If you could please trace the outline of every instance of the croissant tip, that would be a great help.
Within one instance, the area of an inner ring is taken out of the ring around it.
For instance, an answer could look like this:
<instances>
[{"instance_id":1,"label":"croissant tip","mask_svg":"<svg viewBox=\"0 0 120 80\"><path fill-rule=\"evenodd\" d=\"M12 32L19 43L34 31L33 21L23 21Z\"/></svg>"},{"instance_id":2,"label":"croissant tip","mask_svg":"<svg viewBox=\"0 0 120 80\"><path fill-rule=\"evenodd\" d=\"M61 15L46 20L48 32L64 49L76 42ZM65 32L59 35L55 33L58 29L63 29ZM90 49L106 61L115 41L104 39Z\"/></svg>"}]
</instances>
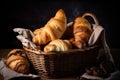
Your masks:
<instances>
[{"instance_id":1,"label":"croissant tip","mask_svg":"<svg viewBox=\"0 0 120 80\"><path fill-rule=\"evenodd\" d=\"M66 22L67 18L66 20L66 15L63 9L59 9L56 13L54 18L58 19L59 20Z\"/></svg>"},{"instance_id":2,"label":"croissant tip","mask_svg":"<svg viewBox=\"0 0 120 80\"><path fill-rule=\"evenodd\" d=\"M55 16L61 16L65 15L65 13L63 9L59 9L56 14Z\"/></svg>"},{"instance_id":3,"label":"croissant tip","mask_svg":"<svg viewBox=\"0 0 120 80\"><path fill-rule=\"evenodd\" d=\"M64 12L64 10L62 9L60 9L57 11Z\"/></svg>"}]
</instances>

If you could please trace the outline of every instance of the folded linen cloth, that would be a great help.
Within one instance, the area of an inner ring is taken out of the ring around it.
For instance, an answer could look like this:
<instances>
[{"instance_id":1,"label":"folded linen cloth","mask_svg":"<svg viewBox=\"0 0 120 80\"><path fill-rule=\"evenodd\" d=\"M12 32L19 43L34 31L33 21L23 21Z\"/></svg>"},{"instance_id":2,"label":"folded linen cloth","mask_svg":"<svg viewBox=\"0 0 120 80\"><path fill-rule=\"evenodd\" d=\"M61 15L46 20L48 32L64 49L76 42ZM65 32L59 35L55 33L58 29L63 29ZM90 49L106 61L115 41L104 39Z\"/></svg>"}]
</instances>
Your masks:
<instances>
[{"instance_id":1,"label":"folded linen cloth","mask_svg":"<svg viewBox=\"0 0 120 80\"><path fill-rule=\"evenodd\" d=\"M22 45L29 48L36 49L37 49L37 46L30 40L26 38L22 35L18 35L16 36L19 41L21 41Z\"/></svg>"},{"instance_id":2,"label":"folded linen cloth","mask_svg":"<svg viewBox=\"0 0 120 80\"><path fill-rule=\"evenodd\" d=\"M9 80L15 77L24 77L35 78L39 78L39 75L30 74L26 74L18 73L14 71L7 67L5 63L5 59L3 57L0 61L0 74L3 76L4 80Z\"/></svg>"},{"instance_id":3,"label":"folded linen cloth","mask_svg":"<svg viewBox=\"0 0 120 80\"><path fill-rule=\"evenodd\" d=\"M116 72L110 73L110 76L106 78L97 77L95 76L89 75L86 73L83 74L80 78L80 80L83 80L84 77L86 80L120 80L120 71L118 70L114 71Z\"/></svg>"},{"instance_id":4,"label":"folded linen cloth","mask_svg":"<svg viewBox=\"0 0 120 80\"><path fill-rule=\"evenodd\" d=\"M113 58L111 54L110 49L106 41L105 30L102 26L94 24L93 25L93 31L89 39L88 44L90 46L91 46L97 43L98 40L100 40L102 48L104 49L105 56L108 58L106 59L110 61L114 64L112 65L115 65L114 62ZM84 79L83 78L91 80L119 80L120 78L120 77L117 77L116 79L116 75L120 75L120 71L119 73L117 69L116 71L115 71L109 74L111 75L107 78L98 77L90 75L89 75L86 73L84 73L81 77L80 75L80 80ZM99 58L101 55L102 54L98 55L98 60Z\"/></svg>"},{"instance_id":5,"label":"folded linen cloth","mask_svg":"<svg viewBox=\"0 0 120 80\"><path fill-rule=\"evenodd\" d=\"M93 24L93 31L89 39L88 44L90 46L94 45L98 40L99 38L102 44L102 46L105 52L106 57L111 61L114 63L114 61L110 51L110 49L106 41L105 30L102 26Z\"/></svg>"},{"instance_id":6,"label":"folded linen cloth","mask_svg":"<svg viewBox=\"0 0 120 80\"><path fill-rule=\"evenodd\" d=\"M18 33L18 34L23 36L27 39L31 41L34 35L32 31L30 29L20 28L14 28L13 31Z\"/></svg>"}]
</instances>

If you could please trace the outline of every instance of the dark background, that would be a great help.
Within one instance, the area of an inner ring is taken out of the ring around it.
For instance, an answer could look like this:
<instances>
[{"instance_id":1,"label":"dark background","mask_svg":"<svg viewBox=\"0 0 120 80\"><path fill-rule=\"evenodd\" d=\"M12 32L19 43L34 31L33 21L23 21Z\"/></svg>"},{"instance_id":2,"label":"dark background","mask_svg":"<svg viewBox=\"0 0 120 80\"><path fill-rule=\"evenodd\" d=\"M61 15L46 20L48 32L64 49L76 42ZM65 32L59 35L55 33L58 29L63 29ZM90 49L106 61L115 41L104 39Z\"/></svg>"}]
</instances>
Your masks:
<instances>
[{"instance_id":1,"label":"dark background","mask_svg":"<svg viewBox=\"0 0 120 80\"><path fill-rule=\"evenodd\" d=\"M71 1L69 0L63 0L56 1L58 0L39 1L26 1L18 0L14 1L8 0L10 1L3 0L5 1L0 2L0 48L4 48L2 49L9 48L20 48L22 47L21 42L19 42L16 38L16 36L17 34L13 32L13 28L17 27L21 27L26 28L33 30L42 26L52 17L54 16L58 9L62 8L65 12L67 17L67 21L69 22L74 20L75 18L76 17L82 15L83 13L90 12L96 15L100 24L100 25L104 27L106 31L106 39L108 44L110 48L119 48L120 42L119 36L120 32L119 27L120 27L118 15L119 14L118 12L119 10L117 2L115 0L113 1L105 2L101 0L97 1L88 1L82 0L84 1L76 0Z\"/></svg>"}]
</instances>

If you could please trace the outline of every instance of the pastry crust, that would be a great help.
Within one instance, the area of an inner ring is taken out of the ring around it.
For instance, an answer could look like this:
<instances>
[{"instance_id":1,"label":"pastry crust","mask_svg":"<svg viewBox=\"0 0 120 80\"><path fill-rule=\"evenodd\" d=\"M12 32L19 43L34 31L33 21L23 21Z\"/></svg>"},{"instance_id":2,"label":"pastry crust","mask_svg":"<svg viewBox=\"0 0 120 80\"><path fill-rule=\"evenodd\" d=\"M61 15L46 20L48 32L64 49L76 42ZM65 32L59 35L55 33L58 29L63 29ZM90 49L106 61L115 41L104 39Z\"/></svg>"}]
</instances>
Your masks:
<instances>
[{"instance_id":1,"label":"pastry crust","mask_svg":"<svg viewBox=\"0 0 120 80\"><path fill-rule=\"evenodd\" d=\"M6 59L6 63L9 68L15 71L20 73L27 74L29 71L29 64L26 58L23 57L18 55L14 55L10 56L10 57Z\"/></svg>"},{"instance_id":2,"label":"pastry crust","mask_svg":"<svg viewBox=\"0 0 120 80\"><path fill-rule=\"evenodd\" d=\"M37 29L34 31L34 36L32 42L33 40L33 44L34 43L37 45L45 44L49 42L50 41L61 38L65 31L66 30L67 22L66 16L63 10L61 9L59 9L54 17L53 17L46 23L44 27Z\"/></svg>"},{"instance_id":3,"label":"pastry crust","mask_svg":"<svg viewBox=\"0 0 120 80\"><path fill-rule=\"evenodd\" d=\"M58 51L66 51L72 48L72 46L70 42L68 41L70 40L65 40L57 39L52 41L50 43L44 47L44 52Z\"/></svg>"},{"instance_id":4,"label":"pastry crust","mask_svg":"<svg viewBox=\"0 0 120 80\"><path fill-rule=\"evenodd\" d=\"M91 25L88 20L83 17L77 17L74 21L73 28L74 40L73 45L74 43L76 47L79 48L84 48L86 46L90 36L91 36L92 30Z\"/></svg>"},{"instance_id":5,"label":"pastry crust","mask_svg":"<svg viewBox=\"0 0 120 80\"><path fill-rule=\"evenodd\" d=\"M23 49L21 49L15 48L17 49L13 49L7 54L7 58L13 55L18 55L24 57L26 57L26 55Z\"/></svg>"}]
</instances>

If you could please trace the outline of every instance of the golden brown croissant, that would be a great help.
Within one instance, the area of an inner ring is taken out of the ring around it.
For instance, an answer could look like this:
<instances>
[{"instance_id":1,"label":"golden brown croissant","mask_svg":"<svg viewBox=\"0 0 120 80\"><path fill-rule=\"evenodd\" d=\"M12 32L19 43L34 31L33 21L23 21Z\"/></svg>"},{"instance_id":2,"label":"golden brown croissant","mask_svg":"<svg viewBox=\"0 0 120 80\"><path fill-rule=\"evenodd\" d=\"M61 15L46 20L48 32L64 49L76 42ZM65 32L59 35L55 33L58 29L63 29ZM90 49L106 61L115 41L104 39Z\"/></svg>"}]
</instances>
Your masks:
<instances>
[{"instance_id":1,"label":"golden brown croissant","mask_svg":"<svg viewBox=\"0 0 120 80\"><path fill-rule=\"evenodd\" d=\"M78 48L82 48L86 46L87 43L92 32L91 24L90 24L88 20L84 18L86 16L81 16L83 17L77 17L74 22L73 26L74 40L75 42L74 43Z\"/></svg>"},{"instance_id":2,"label":"golden brown croissant","mask_svg":"<svg viewBox=\"0 0 120 80\"><path fill-rule=\"evenodd\" d=\"M63 10L61 9L59 9L54 17L49 20L44 27L40 28L35 30L34 33L33 42L38 45L45 44L50 41L60 38L61 38L66 29L67 23L66 15L65 14Z\"/></svg>"},{"instance_id":3,"label":"golden brown croissant","mask_svg":"<svg viewBox=\"0 0 120 80\"><path fill-rule=\"evenodd\" d=\"M44 47L44 52L57 51L66 51L72 48L72 46L70 42L69 41L69 40L56 39L56 40L51 41L49 44Z\"/></svg>"},{"instance_id":4,"label":"golden brown croissant","mask_svg":"<svg viewBox=\"0 0 120 80\"><path fill-rule=\"evenodd\" d=\"M7 58L13 55L18 55L24 57L26 57L26 55L23 49L21 49L15 48L17 49L13 49L7 54Z\"/></svg>"},{"instance_id":5,"label":"golden brown croissant","mask_svg":"<svg viewBox=\"0 0 120 80\"><path fill-rule=\"evenodd\" d=\"M29 72L29 64L26 58L23 57L18 55L13 55L11 56L6 59L6 63L9 68L19 73L28 74Z\"/></svg>"}]
</instances>

